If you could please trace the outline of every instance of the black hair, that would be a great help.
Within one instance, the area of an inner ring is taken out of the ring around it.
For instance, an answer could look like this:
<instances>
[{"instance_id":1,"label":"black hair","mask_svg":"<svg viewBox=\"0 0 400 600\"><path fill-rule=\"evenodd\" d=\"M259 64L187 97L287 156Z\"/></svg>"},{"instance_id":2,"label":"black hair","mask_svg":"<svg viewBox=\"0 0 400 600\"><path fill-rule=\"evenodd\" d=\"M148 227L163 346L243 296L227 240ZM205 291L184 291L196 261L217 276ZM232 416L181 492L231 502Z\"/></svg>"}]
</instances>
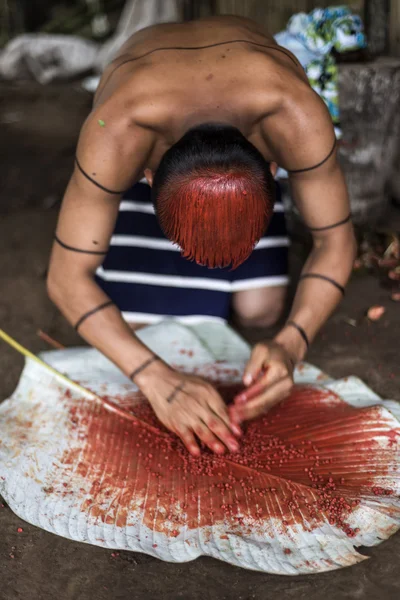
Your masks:
<instances>
[{"instance_id":1,"label":"black hair","mask_svg":"<svg viewBox=\"0 0 400 600\"><path fill-rule=\"evenodd\" d=\"M152 200L157 209L157 199L164 185L169 182L177 176L186 176L199 170L210 170L210 175L214 170L218 173L227 172L233 168L239 168L262 179L264 188L271 198L275 198L275 183L270 170L270 163L266 161L260 152L252 143L248 141L238 128L228 125L216 123L205 123L192 128L165 153L154 175L152 189Z\"/></svg>"}]
</instances>

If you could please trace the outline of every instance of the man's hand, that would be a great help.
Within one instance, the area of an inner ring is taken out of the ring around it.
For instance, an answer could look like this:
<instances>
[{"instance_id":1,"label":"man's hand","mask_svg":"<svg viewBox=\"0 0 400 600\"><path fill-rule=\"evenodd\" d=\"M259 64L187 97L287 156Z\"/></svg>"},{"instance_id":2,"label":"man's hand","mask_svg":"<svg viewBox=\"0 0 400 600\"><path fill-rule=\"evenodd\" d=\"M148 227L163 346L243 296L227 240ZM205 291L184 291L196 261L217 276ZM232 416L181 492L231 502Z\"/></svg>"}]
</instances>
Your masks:
<instances>
[{"instance_id":1,"label":"man's hand","mask_svg":"<svg viewBox=\"0 0 400 600\"><path fill-rule=\"evenodd\" d=\"M230 409L230 414L233 424L252 419L267 412L270 408L288 396L293 386L293 379L294 363L288 351L281 345L274 341L266 341L255 346L245 370L243 381L248 388L234 399L234 404Z\"/></svg>"},{"instance_id":2,"label":"man's hand","mask_svg":"<svg viewBox=\"0 0 400 600\"><path fill-rule=\"evenodd\" d=\"M235 452L240 448L236 437L241 435L240 426L231 423L225 403L212 385L201 378L179 373L164 364L159 364L137 377L138 384L152 406L159 420L171 431L179 436L190 453L195 456L200 455L200 448L196 437L217 454L223 454L226 448L230 451Z\"/></svg>"}]
</instances>

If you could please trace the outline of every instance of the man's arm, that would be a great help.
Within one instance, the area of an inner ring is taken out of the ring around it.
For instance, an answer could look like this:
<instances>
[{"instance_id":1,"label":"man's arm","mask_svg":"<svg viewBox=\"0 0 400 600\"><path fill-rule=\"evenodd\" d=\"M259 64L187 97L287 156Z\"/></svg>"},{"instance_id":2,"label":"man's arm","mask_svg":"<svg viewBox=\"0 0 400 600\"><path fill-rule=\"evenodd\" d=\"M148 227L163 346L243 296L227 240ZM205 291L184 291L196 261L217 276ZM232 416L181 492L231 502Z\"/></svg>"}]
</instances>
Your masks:
<instances>
[{"instance_id":1,"label":"man's arm","mask_svg":"<svg viewBox=\"0 0 400 600\"><path fill-rule=\"evenodd\" d=\"M115 193L129 188L137 178L147 157L150 142L141 131L132 131L132 138L123 143L118 124L114 125L106 109L100 114L97 110L92 114L83 127L76 154L77 162L63 200L56 232L56 240L53 247L48 278L48 290L51 298L74 326L87 314L110 300L95 282L94 275L97 268L104 260L117 217L121 193ZM132 334L116 306L109 305L82 320L78 331L85 339L111 359L127 376L142 361L146 360L151 354ZM99 120L106 124L102 127Z\"/></svg>"},{"instance_id":2,"label":"man's arm","mask_svg":"<svg viewBox=\"0 0 400 600\"><path fill-rule=\"evenodd\" d=\"M135 182L145 166L154 141L151 133L136 128L108 114L106 106L92 114L84 126L77 149L77 163L62 204L51 259L48 280L49 296L87 342L98 349L118 366L127 376L131 376L148 398L159 419L182 438L190 452L198 455L199 449L194 433L215 452L224 452L224 445L235 451L239 446L232 433L240 434L240 428L231 425L224 403L214 388L206 382L176 372L160 360L151 360L155 356L133 333L123 319L119 310L95 282L94 274L105 258L116 221L122 190L126 190Z\"/></svg>"},{"instance_id":3,"label":"man's arm","mask_svg":"<svg viewBox=\"0 0 400 600\"><path fill-rule=\"evenodd\" d=\"M313 249L304 266L288 322L293 322L304 330L310 343L342 298L344 290L351 273L356 251L356 244L350 216L350 210L347 190L343 174L335 153L322 165L313 171L301 172L291 175L291 187L293 196L305 223L311 231L313 239ZM276 338L277 342L283 345L291 354L296 361L303 358L308 347L292 324L284 328ZM295 341L295 337L303 343L299 346Z\"/></svg>"},{"instance_id":4,"label":"man's arm","mask_svg":"<svg viewBox=\"0 0 400 600\"><path fill-rule=\"evenodd\" d=\"M292 376L294 364L305 357L308 345L342 298L344 288L350 276L355 255L356 245L350 217L349 199L343 174L337 159L334 133L329 113L318 98L301 110L296 112L292 128L288 129L283 122L278 122L281 144L276 153L280 164L289 170L292 194L303 219L313 236L313 249L304 267L288 321L272 342L259 343L254 349L245 373L244 381L247 386L257 381L243 396L238 413L243 420L253 418L284 398L291 389L293 382Z\"/></svg>"}]
</instances>

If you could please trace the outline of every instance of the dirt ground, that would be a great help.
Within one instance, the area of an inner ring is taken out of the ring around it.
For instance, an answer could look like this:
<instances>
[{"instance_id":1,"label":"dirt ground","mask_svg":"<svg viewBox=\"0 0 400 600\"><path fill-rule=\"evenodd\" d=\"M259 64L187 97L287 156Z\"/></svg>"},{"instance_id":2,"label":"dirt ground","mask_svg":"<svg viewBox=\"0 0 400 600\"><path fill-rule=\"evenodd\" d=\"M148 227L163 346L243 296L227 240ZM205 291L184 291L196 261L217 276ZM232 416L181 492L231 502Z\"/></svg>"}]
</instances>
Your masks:
<instances>
[{"instance_id":1,"label":"dirt ground","mask_svg":"<svg viewBox=\"0 0 400 600\"><path fill-rule=\"evenodd\" d=\"M111 551L66 540L21 522L6 506L0 508L0 600L89 600L122 599L143 600L147 598L201 600L241 600L273 598L303 600L394 600L400 598L400 533L375 548L363 551L372 558L357 566L329 573L291 578L250 572L207 558L180 565L164 563L142 554L123 552L116 558L111 557ZM45 284L47 264L60 196L71 169L77 133L90 105L90 97L76 85L46 88L19 86L0 86L0 150L2 169L0 186L0 326L36 353L47 348L35 333L40 328L66 345L82 343L46 297ZM310 350L308 360L335 377L357 375L383 397L400 399L399 343L400 335L400 305L390 301L388 294L372 276L355 276L340 307L325 326ZM3 344L0 348L0 402L12 393L21 372L22 359ZM369 323L364 317L366 309L375 303L386 306L386 313L378 323ZM292 270L298 269L298 248L292 250ZM354 327L345 322L348 318L357 320L358 325ZM22 525L23 533L16 532Z\"/></svg>"}]
</instances>

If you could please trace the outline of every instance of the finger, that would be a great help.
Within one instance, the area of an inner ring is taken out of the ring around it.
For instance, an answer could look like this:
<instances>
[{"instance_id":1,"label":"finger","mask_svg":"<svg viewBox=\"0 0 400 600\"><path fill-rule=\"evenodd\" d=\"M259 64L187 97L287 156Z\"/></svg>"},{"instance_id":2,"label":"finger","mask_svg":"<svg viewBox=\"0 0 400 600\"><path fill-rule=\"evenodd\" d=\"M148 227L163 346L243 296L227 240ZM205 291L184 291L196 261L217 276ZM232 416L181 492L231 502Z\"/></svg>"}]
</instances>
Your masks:
<instances>
[{"instance_id":1,"label":"finger","mask_svg":"<svg viewBox=\"0 0 400 600\"><path fill-rule=\"evenodd\" d=\"M233 402L235 404L243 404L256 397L265 390L265 382L257 382L242 391L234 397Z\"/></svg>"},{"instance_id":2,"label":"finger","mask_svg":"<svg viewBox=\"0 0 400 600\"><path fill-rule=\"evenodd\" d=\"M228 430L229 434L231 430L236 436L241 436L242 432L237 425L232 426L229 416L228 408L225 404L221 397L215 389L211 387L212 391L212 395L208 398L207 403L213 412L225 425Z\"/></svg>"},{"instance_id":3,"label":"finger","mask_svg":"<svg viewBox=\"0 0 400 600\"><path fill-rule=\"evenodd\" d=\"M180 438L186 447L190 454L194 456L200 456L201 453L200 448L192 432L188 429L181 429L176 431L176 433Z\"/></svg>"},{"instance_id":4,"label":"finger","mask_svg":"<svg viewBox=\"0 0 400 600\"><path fill-rule=\"evenodd\" d=\"M205 406L200 406L196 412L207 428L218 440L218 442L222 442L229 450L235 452L239 450L239 445L231 430L229 417L227 409L226 410L228 422L227 426L212 409L209 405Z\"/></svg>"},{"instance_id":5,"label":"finger","mask_svg":"<svg viewBox=\"0 0 400 600\"><path fill-rule=\"evenodd\" d=\"M230 427L233 432L238 437L239 437L243 436L243 432L240 426L241 422L241 420L238 415L234 405L232 404L228 406L228 411L230 422Z\"/></svg>"},{"instance_id":6,"label":"finger","mask_svg":"<svg viewBox=\"0 0 400 600\"><path fill-rule=\"evenodd\" d=\"M279 361L271 361L268 368L255 384L244 390L234 399L235 404L241 404L246 403L254 399L265 391L266 388L289 376L288 370L285 364Z\"/></svg>"},{"instance_id":7,"label":"finger","mask_svg":"<svg viewBox=\"0 0 400 600\"><path fill-rule=\"evenodd\" d=\"M226 426L220 419L212 417L205 421L207 426L215 435L218 439L222 441L231 452L237 452L239 449L239 444L235 437L232 434L231 428Z\"/></svg>"},{"instance_id":8,"label":"finger","mask_svg":"<svg viewBox=\"0 0 400 600\"><path fill-rule=\"evenodd\" d=\"M292 381L288 378L279 381L270 386L261 394L256 398L244 405L237 407L238 418L244 421L250 420L267 412L275 405L288 396L292 388Z\"/></svg>"},{"instance_id":9,"label":"finger","mask_svg":"<svg viewBox=\"0 0 400 600\"><path fill-rule=\"evenodd\" d=\"M232 427L234 426L239 427L239 426L242 421L238 413L237 407L235 405L231 405L230 407L229 405L229 414Z\"/></svg>"},{"instance_id":10,"label":"finger","mask_svg":"<svg viewBox=\"0 0 400 600\"><path fill-rule=\"evenodd\" d=\"M224 454L225 450L225 447L217 438L205 424L199 422L194 426L194 431L198 438L209 448L214 452L218 454Z\"/></svg>"},{"instance_id":11,"label":"finger","mask_svg":"<svg viewBox=\"0 0 400 600\"><path fill-rule=\"evenodd\" d=\"M256 381L262 369L264 364L268 361L269 357L269 350L267 346L262 344L257 344L253 349L250 359L247 364L244 371L243 378L243 383L247 386Z\"/></svg>"},{"instance_id":12,"label":"finger","mask_svg":"<svg viewBox=\"0 0 400 600\"><path fill-rule=\"evenodd\" d=\"M234 421L230 418L230 427L233 432L237 437L241 437L243 434L243 432L239 425L239 420L238 422Z\"/></svg>"},{"instance_id":13,"label":"finger","mask_svg":"<svg viewBox=\"0 0 400 600\"><path fill-rule=\"evenodd\" d=\"M243 421L252 419L268 411L273 406L283 400L290 392L293 386L292 380L288 377L281 380L268 387L262 394L255 399L243 405L235 407L239 417Z\"/></svg>"}]
</instances>

